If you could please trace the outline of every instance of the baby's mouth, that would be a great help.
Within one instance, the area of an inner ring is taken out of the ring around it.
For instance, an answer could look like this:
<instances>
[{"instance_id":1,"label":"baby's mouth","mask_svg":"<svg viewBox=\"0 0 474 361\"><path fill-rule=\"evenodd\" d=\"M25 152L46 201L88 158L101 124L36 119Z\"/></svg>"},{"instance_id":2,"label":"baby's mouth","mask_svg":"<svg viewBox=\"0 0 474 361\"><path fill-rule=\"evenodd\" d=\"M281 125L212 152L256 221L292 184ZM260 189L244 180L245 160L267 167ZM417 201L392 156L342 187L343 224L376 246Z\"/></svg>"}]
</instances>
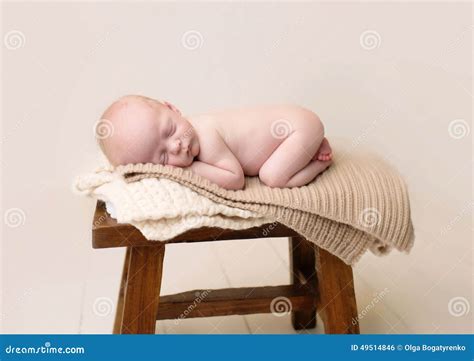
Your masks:
<instances>
[{"instance_id":1,"label":"baby's mouth","mask_svg":"<svg viewBox=\"0 0 474 361\"><path fill-rule=\"evenodd\" d=\"M193 154L192 155L193 146L192 139L187 145L186 149L187 155L192 156Z\"/></svg>"}]
</instances>

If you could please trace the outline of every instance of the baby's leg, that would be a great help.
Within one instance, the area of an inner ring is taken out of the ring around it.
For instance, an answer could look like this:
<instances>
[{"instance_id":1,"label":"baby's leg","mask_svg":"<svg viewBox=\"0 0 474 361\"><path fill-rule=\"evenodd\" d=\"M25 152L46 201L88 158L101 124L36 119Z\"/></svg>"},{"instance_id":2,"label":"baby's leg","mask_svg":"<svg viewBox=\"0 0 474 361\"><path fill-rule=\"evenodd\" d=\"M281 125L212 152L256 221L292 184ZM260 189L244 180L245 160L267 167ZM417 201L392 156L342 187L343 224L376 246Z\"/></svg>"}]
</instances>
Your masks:
<instances>
[{"instance_id":1,"label":"baby's leg","mask_svg":"<svg viewBox=\"0 0 474 361\"><path fill-rule=\"evenodd\" d=\"M308 184L310 182L319 174L325 170L325 169L331 165L332 160L322 161L315 159L316 160L311 160L309 164L304 168L294 175L287 183L284 187L296 187Z\"/></svg>"},{"instance_id":2,"label":"baby's leg","mask_svg":"<svg viewBox=\"0 0 474 361\"><path fill-rule=\"evenodd\" d=\"M319 148L324 136L322 128L308 131L297 130L285 139L262 166L259 172L259 176L262 182L271 187L291 187L304 185L313 180L316 175L329 165L322 164L310 163L311 159Z\"/></svg>"}]
</instances>

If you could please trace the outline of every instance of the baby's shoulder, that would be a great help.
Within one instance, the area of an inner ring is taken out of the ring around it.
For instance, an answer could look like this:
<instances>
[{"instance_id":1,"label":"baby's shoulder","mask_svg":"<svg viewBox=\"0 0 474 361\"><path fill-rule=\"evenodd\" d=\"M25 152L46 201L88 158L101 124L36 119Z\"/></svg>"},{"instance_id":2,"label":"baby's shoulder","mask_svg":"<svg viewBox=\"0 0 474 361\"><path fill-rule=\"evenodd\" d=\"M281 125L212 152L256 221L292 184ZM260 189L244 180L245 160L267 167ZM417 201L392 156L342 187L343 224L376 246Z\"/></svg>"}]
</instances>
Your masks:
<instances>
[{"instance_id":1,"label":"baby's shoulder","mask_svg":"<svg viewBox=\"0 0 474 361\"><path fill-rule=\"evenodd\" d=\"M216 118L210 115L205 115L192 119L194 120L193 125L196 130L203 140L204 140L208 143L215 143L216 141L223 140L225 141L225 137L224 134L226 130L225 126L219 122Z\"/></svg>"},{"instance_id":2,"label":"baby's shoulder","mask_svg":"<svg viewBox=\"0 0 474 361\"><path fill-rule=\"evenodd\" d=\"M210 132L215 129L216 129L216 123L212 116L204 115L200 115L198 116L193 116L190 120L193 126L197 131Z\"/></svg>"}]
</instances>

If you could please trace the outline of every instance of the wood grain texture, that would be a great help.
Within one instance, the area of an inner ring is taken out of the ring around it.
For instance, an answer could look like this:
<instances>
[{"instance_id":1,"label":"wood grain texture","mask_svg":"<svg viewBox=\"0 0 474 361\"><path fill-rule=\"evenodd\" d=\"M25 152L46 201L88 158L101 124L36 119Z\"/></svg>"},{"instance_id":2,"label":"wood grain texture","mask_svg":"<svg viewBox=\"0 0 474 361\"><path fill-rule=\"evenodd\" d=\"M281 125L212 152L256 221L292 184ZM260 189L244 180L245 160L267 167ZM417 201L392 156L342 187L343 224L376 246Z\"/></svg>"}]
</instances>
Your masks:
<instances>
[{"instance_id":1,"label":"wood grain texture","mask_svg":"<svg viewBox=\"0 0 474 361\"><path fill-rule=\"evenodd\" d=\"M325 331L326 334L360 334L358 322L352 322L357 319L357 308L354 287L352 267L345 264L342 260L323 249L317 247L316 258L316 268L318 280L318 289L320 297L320 301L318 311L324 323Z\"/></svg>"},{"instance_id":2,"label":"wood grain texture","mask_svg":"<svg viewBox=\"0 0 474 361\"><path fill-rule=\"evenodd\" d=\"M131 247L129 258L126 284L123 299L123 308L120 331L121 334L155 334L156 316L159 304L163 262L164 257L165 245L157 247Z\"/></svg>"},{"instance_id":3,"label":"wood grain texture","mask_svg":"<svg viewBox=\"0 0 474 361\"><path fill-rule=\"evenodd\" d=\"M283 237L298 236L298 233L282 224L276 222L265 224L261 226L242 230L224 229L216 227L203 227L196 229L192 229L177 236L171 239L163 241L153 241L147 240L139 230L130 224L123 224L117 223L115 219L109 216L106 211L104 202L98 201L94 216L92 228L92 242L93 248L127 247L132 246L157 246L161 244L195 242L222 241L227 240L250 239L272 237ZM271 228L271 234L266 235Z\"/></svg>"},{"instance_id":4,"label":"wood grain texture","mask_svg":"<svg viewBox=\"0 0 474 361\"><path fill-rule=\"evenodd\" d=\"M304 288L302 287L309 288L317 295L317 280L315 264L315 245L302 237L291 237L289 242L291 282L295 287ZM300 310L293 309L292 316L292 325L295 330L308 329L316 327L316 302L313 306Z\"/></svg>"},{"instance_id":5,"label":"wood grain texture","mask_svg":"<svg viewBox=\"0 0 474 361\"><path fill-rule=\"evenodd\" d=\"M193 290L171 295L162 296L160 300L160 305L157 315L157 319L174 319L219 316L252 314L257 313L276 313L291 312L291 309L296 310L302 310L315 307L315 302L317 302L317 298L313 291L307 288L291 285L284 285L280 286L249 287L237 288L232 288L212 290ZM282 300L280 304L281 308L277 307L279 300Z\"/></svg>"},{"instance_id":6,"label":"wood grain texture","mask_svg":"<svg viewBox=\"0 0 474 361\"><path fill-rule=\"evenodd\" d=\"M353 323L357 318L357 309L354 289L352 269L336 256L318 247L287 227L276 222L270 223L272 232L268 233L268 225L239 231L205 227L187 232L165 242L149 241L132 225L118 224L106 213L104 202L98 202L92 228L94 248L119 247L127 247L117 305L113 332L123 334L155 333L156 319L172 319L277 312L286 309L285 303L289 304L293 327L298 330L316 327L316 312L319 313L324 323L326 333L359 333L358 323ZM292 280L292 285L234 288L215 290L195 290L172 295L160 296L163 263L166 243L176 243L261 238L267 237L290 237L290 256ZM282 309L275 307L275 300L281 300Z\"/></svg>"},{"instance_id":7,"label":"wood grain texture","mask_svg":"<svg viewBox=\"0 0 474 361\"><path fill-rule=\"evenodd\" d=\"M123 266L121 282L119 292L117 304L114 324L113 331L114 334L120 334L123 316L124 304L124 295L127 282L128 273L128 269L130 261L131 248L127 248L125 255L124 264Z\"/></svg>"}]
</instances>

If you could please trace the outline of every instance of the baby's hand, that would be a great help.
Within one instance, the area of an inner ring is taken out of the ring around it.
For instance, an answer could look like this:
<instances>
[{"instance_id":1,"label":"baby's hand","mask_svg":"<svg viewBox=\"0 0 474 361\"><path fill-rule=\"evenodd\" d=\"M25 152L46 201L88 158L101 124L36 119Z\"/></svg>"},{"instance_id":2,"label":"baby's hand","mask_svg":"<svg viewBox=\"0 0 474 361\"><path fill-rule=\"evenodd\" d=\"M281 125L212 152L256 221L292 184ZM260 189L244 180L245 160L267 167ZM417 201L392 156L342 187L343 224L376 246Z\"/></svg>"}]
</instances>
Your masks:
<instances>
[{"instance_id":1,"label":"baby's hand","mask_svg":"<svg viewBox=\"0 0 474 361\"><path fill-rule=\"evenodd\" d=\"M192 170L193 165L195 162L194 160L189 166L179 167L182 168L184 170Z\"/></svg>"},{"instance_id":2,"label":"baby's hand","mask_svg":"<svg viewBox=\"0 0 474 361\"><path fill-rule=\"evenodd\" d=\"M205 163L201 161L194 161L191 165L183 169L194 171L193 172L207 179L223 188L230 190L236 190L243 189L245 181L245 179L242 172L237 174L227 170L223 169L216 166Z\"/></svg>"}]
</instances>

